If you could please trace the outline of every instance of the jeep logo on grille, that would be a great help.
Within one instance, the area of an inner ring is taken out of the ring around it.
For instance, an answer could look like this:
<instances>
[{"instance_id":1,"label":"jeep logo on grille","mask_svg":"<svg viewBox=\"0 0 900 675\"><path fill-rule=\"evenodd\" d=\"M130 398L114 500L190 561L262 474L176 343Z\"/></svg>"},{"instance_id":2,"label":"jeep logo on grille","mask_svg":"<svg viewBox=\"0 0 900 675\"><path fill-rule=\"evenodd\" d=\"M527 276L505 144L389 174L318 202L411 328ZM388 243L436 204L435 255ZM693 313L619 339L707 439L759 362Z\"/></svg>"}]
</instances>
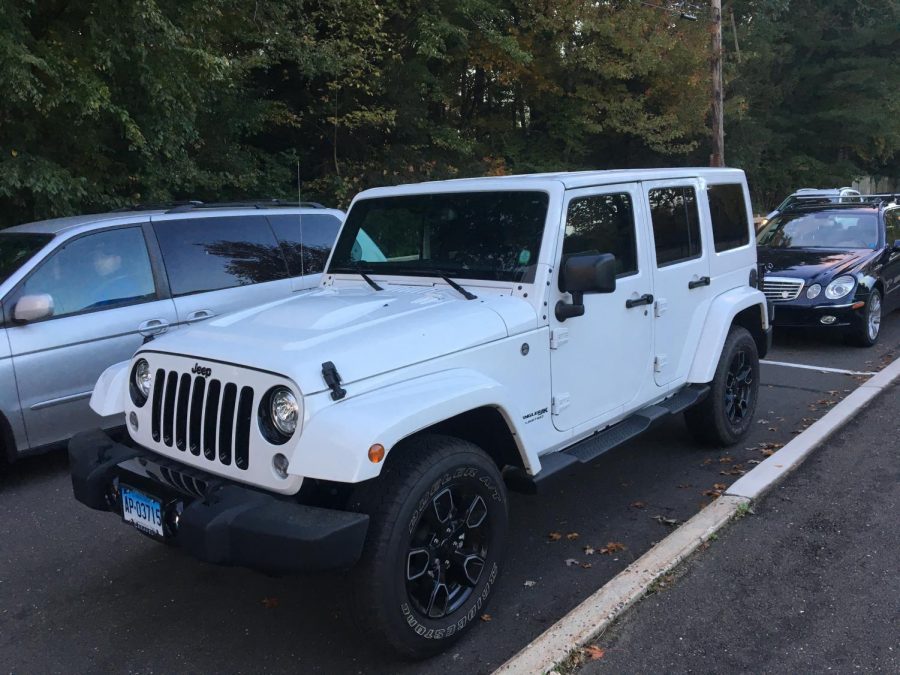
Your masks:
<instances>
[{"instance_id":1,"label":"jeep logo on grille","mask_svg":"<svg viewBox=\"0 0 900 675\"><path fill-rule=\"evenodd\" d=\"M207 367L203 367L198 364L200 363L195 363L195 366L191 369L191 373L193 373L202 377L209 377L211 374L211 368Z\"/></svg>"}]
</instances>

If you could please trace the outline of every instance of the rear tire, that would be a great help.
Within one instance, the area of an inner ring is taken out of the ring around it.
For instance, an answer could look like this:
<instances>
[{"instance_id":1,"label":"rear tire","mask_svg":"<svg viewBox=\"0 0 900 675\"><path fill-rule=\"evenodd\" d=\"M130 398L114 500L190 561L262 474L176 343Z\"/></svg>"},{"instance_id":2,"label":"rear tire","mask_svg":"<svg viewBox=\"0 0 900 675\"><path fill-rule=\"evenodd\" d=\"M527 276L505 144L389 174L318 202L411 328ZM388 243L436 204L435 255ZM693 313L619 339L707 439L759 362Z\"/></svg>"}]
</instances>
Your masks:
<instances>
[{"instance_id":1,"label":"rear tire","mask_svg":"<svg viewBox=\"0 0 900 675\"><path fill-rule=\"evenodd\" d=\"M688 427L697 440L705 444L721 446L734 445L746 435L754 418L758 398L759 376L759 360L756 342L745 328L733 325L726 339L708 396L698 404L685 412L685 419Z\"/></svg>"},{"instance_id":2,"label":"rear tire","mask_svg":"<svg viewBox=\"0 0 900 675\"><path fill-rule=\"evenodd\" d=\"M880 332L883 311L883 307L881 294L878 289L873 289L868 298L864 310L863 325L850 335L850 339L851 343L857 346L866 348L874 346L877 343Z\"/></svg>"},{"instance_id":3,"label":"rear tire","mask_svg":"<svg viewBox=\"0 0 900 675\"><path fill-rule=\"evenodd\" d=\"M408 658L421 659L445 650L479 620L495 587L503 563L508 514L506 489L495 463L474 444L447 436L421 435L394 447L379 478L361 485L350 501L350 508L370 514L371 521L363 556L353 572L354 620L363 632L373 634L377 642Z\"/></svg>"}]
</instances>

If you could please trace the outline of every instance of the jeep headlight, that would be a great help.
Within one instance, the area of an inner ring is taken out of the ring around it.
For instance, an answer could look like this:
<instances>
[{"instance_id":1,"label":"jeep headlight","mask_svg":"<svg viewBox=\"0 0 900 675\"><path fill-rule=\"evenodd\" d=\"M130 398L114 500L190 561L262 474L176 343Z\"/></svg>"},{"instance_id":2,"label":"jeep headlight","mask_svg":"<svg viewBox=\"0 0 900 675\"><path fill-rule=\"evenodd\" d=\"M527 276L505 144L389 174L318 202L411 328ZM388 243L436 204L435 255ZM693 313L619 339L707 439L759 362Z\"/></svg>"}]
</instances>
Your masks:
<instances>
[{"instance_id":1,"label":"jeep headlight","mask_svg":"<svg viewBox=\"0 0 900 675\"><path fill-rule=\"evenodd\" d=\"M146 402L149 396L152 386L152 374L149 364L146 359L141 358L137 360L132 370L131 379L129 389L133 403L138 407L142 407Z\"/></svg>"},{"instance_id":2,"label":"jeep headlight","mask_svg":"<svg viewBox=\"0 0 900 675\"><path fill-rule=\"evenodd\" d=\"M288 441L296 431L301 413L300 403L292 391L284 386L277 386L268 391L261 402L259 413L260 419L260 426L264 435L271 443L282 444Z\"/></svg>"},{"instance_id":3,"label":"jeep headlight","mask_svg":"<svg viewBox=\"0 0 900 675\"><path fill-rule=\"evenodd\" d=\"M829 283L825 290L825 296L829 299L835 300L845 297L854 289L856 282L855 278L848 275L838 277L838 278Z\"/></svg>"}]
</instances>

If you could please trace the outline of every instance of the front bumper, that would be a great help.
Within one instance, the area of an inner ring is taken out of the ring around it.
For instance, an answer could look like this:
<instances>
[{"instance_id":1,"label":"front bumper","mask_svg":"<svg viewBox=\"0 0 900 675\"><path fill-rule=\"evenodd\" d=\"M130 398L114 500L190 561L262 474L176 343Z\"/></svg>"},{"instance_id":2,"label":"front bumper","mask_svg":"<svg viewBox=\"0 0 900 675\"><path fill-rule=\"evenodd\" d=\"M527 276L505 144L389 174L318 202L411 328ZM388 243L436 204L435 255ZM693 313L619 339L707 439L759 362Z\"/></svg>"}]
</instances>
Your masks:
<instances>
[{"instance_id":1,"label":"front bumper","mask_svg":"<svg viewBox=\"0 0 900 675\"><path fill-rule=\"evenodd\" d=\"M811 305L798 305L786 302L777 304L774 320L774 325L779 327L830 328L846 328L857 329L862 327L865 322L865 304L860 300L846 303ZM833 321L825 323L821 320L826 317L834 317Z\"/></svg>"},{"instance_id":2,"label":"front bumper","mask_svg":"<svg viewBox=\"0 0 900 675\"><path fill-rule=\"evenodd\" d=\"M77 434L69 443L70 468L74 495L78 501L96 510L123 512L117 490L120 483L145 491L163 503L164 540L180 547L195 558L213 564L244 567L275 574L349 568L357 562L362 552L369 523L368 515L301 504L289 498L274 495L202 473L144 450L116 443L100 430Z\"/></svg>"}]
</instances>

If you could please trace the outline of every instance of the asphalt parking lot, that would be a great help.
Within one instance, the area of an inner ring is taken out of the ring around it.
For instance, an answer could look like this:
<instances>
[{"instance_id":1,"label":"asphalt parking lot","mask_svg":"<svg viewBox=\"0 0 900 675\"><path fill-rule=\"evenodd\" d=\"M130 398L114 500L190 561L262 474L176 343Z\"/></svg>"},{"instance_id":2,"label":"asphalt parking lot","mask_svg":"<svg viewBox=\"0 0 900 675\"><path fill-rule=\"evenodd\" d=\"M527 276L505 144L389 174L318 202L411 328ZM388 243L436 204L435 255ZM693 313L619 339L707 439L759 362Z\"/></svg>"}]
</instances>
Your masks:
<instances>
[{"instance_id":1,"label":"asphalt parking lot","mask_svg":"<svg viewBox=\"0 0 900 675\"><path fill-rule=\"evenodd\" d=\"M111 515L93 512L73 501L63 453L30 459L14 466L0 490L0 669L14 673L49 672L249 672L399 673L490 672L704 505L747 470L831 408L864 379L900 355L900 312L885 319L880 344L868 350L845 346L839 337L809 333L779 334L767 361L816 366L852 372L828 372L764 363L758 420L746 441L726 451L698 449L679 418L662 424L649 434L609 454L553 492L539 497L511 496L511 523L506 573L481 626L449 652L423 664L400 663L382 654L366 635L352 632L343 619L343 577L271 578L243 570L217 568L199 563L139 535Z\"/></svg>"}]
</instances>

